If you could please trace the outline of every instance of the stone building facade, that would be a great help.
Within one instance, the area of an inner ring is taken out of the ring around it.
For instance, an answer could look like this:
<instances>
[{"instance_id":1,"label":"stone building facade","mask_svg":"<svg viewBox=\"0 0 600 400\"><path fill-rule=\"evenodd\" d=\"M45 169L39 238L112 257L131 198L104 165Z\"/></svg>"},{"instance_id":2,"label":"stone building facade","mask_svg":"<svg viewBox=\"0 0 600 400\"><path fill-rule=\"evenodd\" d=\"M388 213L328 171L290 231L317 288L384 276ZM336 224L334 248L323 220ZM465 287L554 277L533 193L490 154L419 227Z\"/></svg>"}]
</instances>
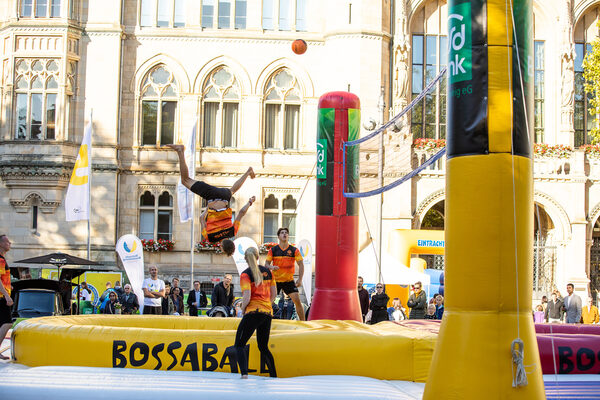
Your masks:
<instances>
[{"instance_id":1,"label":"stone building facade","mask_svg":"<svg viewBox=\"0 0 600 400\"><path fill-rule=\"evenodd\" d=\"M158 264L165 277L180 276L187 287L190 273L190 247L201 239L198 232L190 239L191 223L180 223L176 195L178 168L176 155L160 146L169 143L183 143L197 124L196 178L221 186L230 186L251 165L257 173L256 179L247 181L234 198L234 211L254 195L258 199L246 215L239 233L261 243L273 241L277 226L291 225L295 241L305 238L315 243L315 186L314 175L318 96L333 90L348 90L360 96L363 126L370 129L400 111L445 64L447 3L443 0L186 0L0 0L0 214L13 243L12 260L58 250L86 256L87 223L66 223L63 200L86 122L93 121L93 150L91 258L116 265L114 246L119 236L130 232L144 238L167 238L176 242L173 252L145 253L147 263ZM536 243L535 290L539 296L572 280L581 291L600 289L600 211L599 160L579 147L590 142L588 131L593 125L581 87L581 60L598 33L597 23L600 0L534 0L536 121L531 133L537 143L571 146L556 157L535 157ZM410 182L383 194L382 248L393 246L386 238L396 228L443 228L444 170L443 161ZM397 128L385 134L385 182L405 173L430 154L412 147L415 138L445 139L445 92L437 89L420 116L416 111ZM194 278L208 283L235 269L232 261L210 250L194 254ZM367 247L377 223L378 197L362 199L360 244ZM304 55L293 54L289 44L300 37L309 44Z\"/></svg>"}]
</instances>

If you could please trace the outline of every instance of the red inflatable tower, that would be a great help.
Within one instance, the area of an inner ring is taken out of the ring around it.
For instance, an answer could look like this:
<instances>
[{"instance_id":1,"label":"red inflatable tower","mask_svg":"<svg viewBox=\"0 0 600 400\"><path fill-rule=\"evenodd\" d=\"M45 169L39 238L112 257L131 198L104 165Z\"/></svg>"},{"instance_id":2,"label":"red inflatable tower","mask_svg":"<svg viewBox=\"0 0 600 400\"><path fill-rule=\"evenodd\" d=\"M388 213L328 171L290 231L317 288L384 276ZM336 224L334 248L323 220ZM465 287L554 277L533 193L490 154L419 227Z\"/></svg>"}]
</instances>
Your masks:
<instances>
[{"instance_id":1,"label":"red inflatable tower","mask_svg":"<svg viewBox=\"0 0 600 400\"><path fill-rule=\"evenodd\" d=\"M358 146L350 146L346 152L346 172L343 171L344 151L343 143L358 139L360 128L360 101L356 95L346 92L329 92L320 97L319 103L317 153L317 193L315 291L308 320L325 319L363 321L357 292L358 230L358 199L344 198L344 179L349 192L358 188Z\"/></svg>"}]
</instances>

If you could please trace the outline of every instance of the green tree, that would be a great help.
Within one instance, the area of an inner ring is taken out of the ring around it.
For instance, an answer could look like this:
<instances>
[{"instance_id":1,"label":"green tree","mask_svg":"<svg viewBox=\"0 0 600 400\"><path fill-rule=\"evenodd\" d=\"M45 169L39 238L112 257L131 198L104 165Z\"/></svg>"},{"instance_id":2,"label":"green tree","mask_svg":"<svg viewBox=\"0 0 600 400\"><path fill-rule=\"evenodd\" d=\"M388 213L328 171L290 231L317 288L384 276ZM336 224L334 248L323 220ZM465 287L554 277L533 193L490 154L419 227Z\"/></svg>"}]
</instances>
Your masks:
<instances>
[{"instance_id":1,"label":"green tree","mask_svg":"<svg viewBox=\"0 0 600 400\"><path fill-rule=\"evenodd\" d=\"M583 63L584 91L591 96L587 98L589 103L588 107L590 114L594 116L594 121L593 128L589 133L592 139L592 144L600 143L599 115L600 105L600 39L596 38L592 43L592 50L586 53Z\"/></svg>"}]
</instances>

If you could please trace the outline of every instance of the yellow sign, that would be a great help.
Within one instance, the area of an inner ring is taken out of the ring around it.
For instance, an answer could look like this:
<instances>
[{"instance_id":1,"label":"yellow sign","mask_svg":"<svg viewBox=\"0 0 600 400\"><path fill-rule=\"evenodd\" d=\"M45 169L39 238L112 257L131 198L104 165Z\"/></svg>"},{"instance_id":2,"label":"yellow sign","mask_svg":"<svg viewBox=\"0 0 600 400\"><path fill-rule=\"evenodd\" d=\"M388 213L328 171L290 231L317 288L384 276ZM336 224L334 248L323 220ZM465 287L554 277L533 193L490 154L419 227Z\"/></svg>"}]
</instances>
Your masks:
<instances>
[{"instance_id":1,"label":"yellow sign","mask_svg":"<svg viewBox=\"0 0 600 400\"><path fill-rule=\"evenodd\" d=\"M91 301L95 306L99 305L99 298L106 289L106 283L109 281L114 289L115 281L119 281L123 286L122 279L122 272L85 272L81 277L72 279L72 282L75 286L78 283L86 282L91 292ZM58 280L58 271L55 267L54 269L42 269L41 278L48 279ZM77 292L77 287L73 286L73 295L76 296Z\"/></svg>"}]
</instances>

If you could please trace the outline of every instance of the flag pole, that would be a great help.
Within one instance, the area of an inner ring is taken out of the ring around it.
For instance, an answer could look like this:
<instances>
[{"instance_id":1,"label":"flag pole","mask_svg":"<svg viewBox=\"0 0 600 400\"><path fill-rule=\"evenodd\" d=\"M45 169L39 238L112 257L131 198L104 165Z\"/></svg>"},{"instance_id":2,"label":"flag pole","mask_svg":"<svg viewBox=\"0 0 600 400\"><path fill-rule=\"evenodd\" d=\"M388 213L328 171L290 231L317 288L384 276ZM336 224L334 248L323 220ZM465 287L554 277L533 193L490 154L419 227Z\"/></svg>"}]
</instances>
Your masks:
<instances>
[{"instance_id":1,"label":"flag pole","mask_svg":"<svg viewBox=\"0 0 600 400\"><path fill-rule=\"evenodd\" d=\"M195 226L194 221L196 196L193 196L192 200L191 221L190 246L190 288L193 288L194 272L194 240ZM196 161L195 157L196 153L196 136L194 133L194 141L193 146L191 150L191 168L195 178L195 167ZM194 123L193 131L195 131L198 123L198 119L196 119Z\"/></svg>"},{"instance_id":2,"label":"flag pole","mask_svg":"<svg viewBox=\"0 0 600 400\"><path fill-rule=\"evenodd\" d=\"M92 150L90 145L90 151L88 154L89 159L88 184L88 207L87 230L87 258L89 261L91 251L90 230L91 208L91 196L92 174L92 156L91 152ZM92 122L93 124L93 108L90 111L90 144L92 143L93 127Z\"/></svg>"}]
</instances>

